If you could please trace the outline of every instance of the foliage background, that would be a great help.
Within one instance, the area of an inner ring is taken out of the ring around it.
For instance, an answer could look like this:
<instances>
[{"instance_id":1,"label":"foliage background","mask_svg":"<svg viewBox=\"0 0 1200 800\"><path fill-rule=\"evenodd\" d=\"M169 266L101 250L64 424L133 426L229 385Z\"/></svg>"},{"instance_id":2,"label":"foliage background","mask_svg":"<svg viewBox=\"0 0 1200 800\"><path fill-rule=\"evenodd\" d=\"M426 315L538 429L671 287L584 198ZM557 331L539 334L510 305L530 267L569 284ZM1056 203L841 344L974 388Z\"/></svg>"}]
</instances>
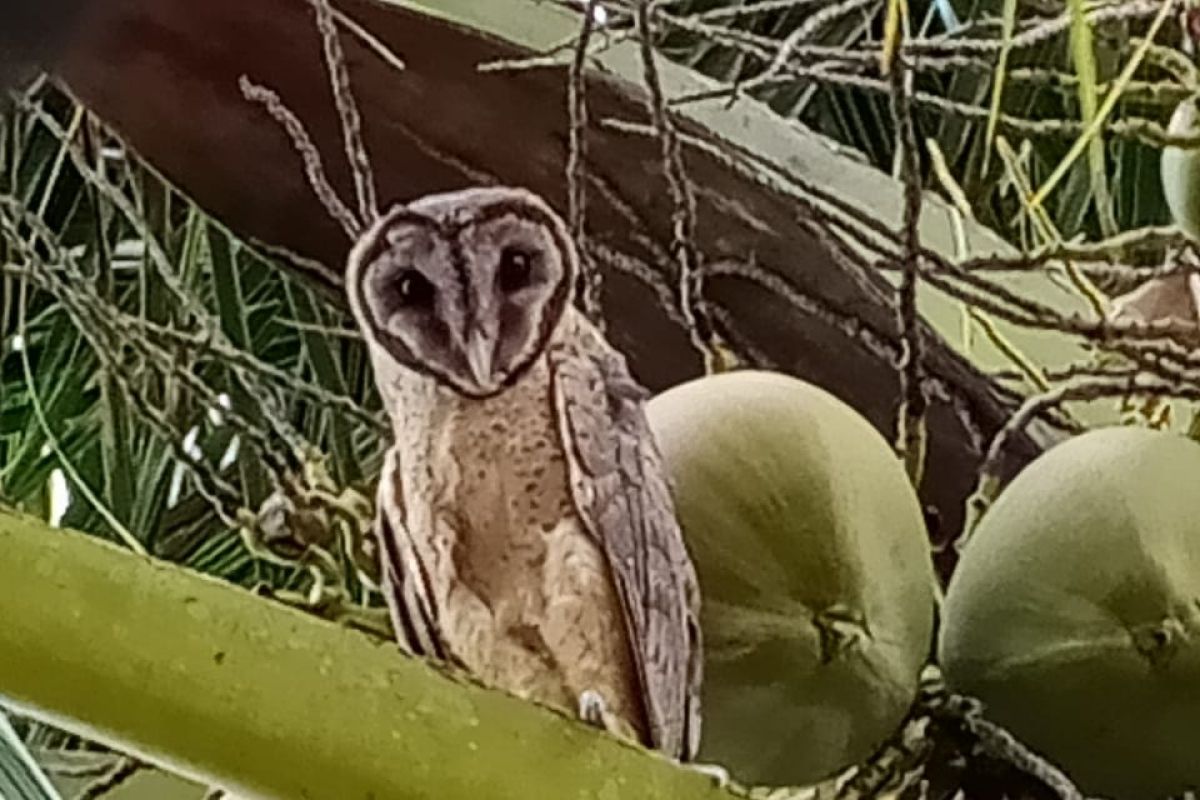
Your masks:
<instances>
[{"instance_id":1,"label":"foliage background","mask_svg":"<svg viewBox=\"0 0 1200 800\"><path fill-rule=\"evenodd\" d=\"M345 586L344 604L379 607L340 537L327 540L332 563L296 563L297 542L276 541L271 552L250 546L237 524L298 479L314 488L314 452L323 454L331 496L348 487L366 493L379 466L384 426L363 350L346 315L323 295L215 223L53 84L42 81L0 131L0 501L53 521L246 586L309 594L316 575ZM1028 194L1050 178L1138 47L1161 6L1156 2L1117 3L911 0L909 36L926 48L912 80L922 182L1024 251L1086 241L1093 248L1084 273L1104 293L1118 293L1171 264L1183 240L1172 231L1141 231L1107 247L1107 237L1169 222L1157 169L1164 124L1174 104L1196 88L1194 69L1176 14L1165 22L1131 80L1120 86L1109 124L1037 209ZM899 176L897 142L886 80L876 73L888 4L882 0L694 0L664 4L661 53L719 80L730 97L741 92L764 100L782 117L827 136L850 155ZM35 751L90 749L87 743L31 721L18 720L17 730ZM615 35L629 35L632 4L618 0L603 5ZM318 500L308 519L326 530L340 525L333 505ZM1037 384L1019 369L1000 378ZM317 611L332 613L326 595Z\"/></svg>"}]
</instances>

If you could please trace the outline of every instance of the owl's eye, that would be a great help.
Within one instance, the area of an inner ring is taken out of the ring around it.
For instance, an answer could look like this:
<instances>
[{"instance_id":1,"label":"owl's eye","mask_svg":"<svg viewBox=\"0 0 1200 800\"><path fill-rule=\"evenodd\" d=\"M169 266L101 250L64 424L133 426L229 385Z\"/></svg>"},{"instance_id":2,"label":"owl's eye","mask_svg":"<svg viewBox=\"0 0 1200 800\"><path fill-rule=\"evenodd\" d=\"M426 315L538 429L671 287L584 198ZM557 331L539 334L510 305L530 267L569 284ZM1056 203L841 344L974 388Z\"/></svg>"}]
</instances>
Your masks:
<instances>
[{"instance_id":1,"label":"owl's eye","mask_svg":"<svg viewBox=\"0 0 1200 800\"><path fill-rule=\"evenodd\" d=\"M506 293L514 293L529 286L532 280L532 255L526 251L518 248L510 247L502 250L497 276L499 288Z\"/></svg>"},{"instance_id":2,"label":"owl's eye","mask_svg":"<svg viewBox=\"0 0 1200 800\"><path fill-rule=\"evenodd\" d=\"M424 308L432 305L435 289L431 282L415 269L405 269L396 280L396 291L403 306Z\"/></svg>"}]
</instances>

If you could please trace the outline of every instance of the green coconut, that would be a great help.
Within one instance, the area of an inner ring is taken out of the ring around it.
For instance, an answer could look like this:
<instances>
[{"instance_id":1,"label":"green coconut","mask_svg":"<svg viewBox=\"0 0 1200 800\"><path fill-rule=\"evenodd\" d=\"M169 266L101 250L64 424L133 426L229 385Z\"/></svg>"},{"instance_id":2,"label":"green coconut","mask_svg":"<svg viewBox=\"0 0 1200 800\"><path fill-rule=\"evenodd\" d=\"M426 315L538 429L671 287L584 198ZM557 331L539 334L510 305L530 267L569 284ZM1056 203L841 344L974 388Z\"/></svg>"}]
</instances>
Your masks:
<instances>
[{"instance_id":1,"label":"green coconut","mask_svg":"<svg viewBox=\"0 0 1200 800\"><path fill-rule=\"evenodd\" d=\"M797 786L822 780L866 758L898 728L914 699L921 668L931 652L933 616L933 570L922 512L902 466L880 434L854 410L825 391L785 375L754 371L737 371L699 379L668 390L648 403L649 418L673 482L678 514L697 570L703 596L702 625L705 642L704 727L700 761L722 763L739 782Z\"/></svg>"},{"instance_id":2,"label":"green coconut","mask_svg":"<svg viewBox=\"0 0 1200 800\"><path fill-rule=\"evenodd\" d=\"M1200 239L1200 148L1184 149L1177 147L1165 147L1162 153L1160 164L1163 189L1168 206L1176 223L1193 238ZM1173 114L1168 130L1170 134L1179 136L1200 134L1200 107L1196 104L1200 98L1193 97L1181 102Z\"/></svg>"},{"instance_id":3,"label":"green coconut","mask_svg":"<svg viewBox=\"0 0 1200 800\"><path fill-rule=\"evenodd\" d=\"M1122 799L1165 797L1200 783L1200 445L1179 435L1136 428L1107 428L1083 434L1049 450L1018 475L983 518L961 556L945 600L938 652L948 681L956 689L985 702L988 716L1064 769L1084 792Z\"/></svg>"}]
</instances>

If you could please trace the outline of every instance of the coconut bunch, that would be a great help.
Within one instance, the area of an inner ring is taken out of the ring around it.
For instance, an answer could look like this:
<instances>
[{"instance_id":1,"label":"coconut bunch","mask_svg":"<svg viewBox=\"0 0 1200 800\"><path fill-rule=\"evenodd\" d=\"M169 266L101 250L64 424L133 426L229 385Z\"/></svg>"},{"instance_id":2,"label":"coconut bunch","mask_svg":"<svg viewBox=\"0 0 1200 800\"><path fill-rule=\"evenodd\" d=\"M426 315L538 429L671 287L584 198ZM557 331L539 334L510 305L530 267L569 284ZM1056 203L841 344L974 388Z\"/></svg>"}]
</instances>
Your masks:
<instances>
[{"instance_id":1,"label":"coconut bunch","mask_svg":"<svg viewBox=\"0 0 1200 800\"><path fill-rule=\"evenodd\" d=\"M833 395L789 375L738 370L694 380L654 397L647 410L674 484L678 513L705 592L702 623L706 646L705 733L700 759L726 765L739 783L822 787L841 796L878 796L848 789L891 761L892 783L955 783L938 797L965 791L971 769L947 764L1007 749L1008 768L1027 761L1027 788L1005 788L996 765L974 771L975 788L1008 796L1095 796L1138 799L1173 796L1200 784L1195 731L1200 712L1200 445L1182 435L1133 427L1102 428L1068 439L1030 464L1001 493L967 541L941 607L921 507L900 459L870 423ZM931 710L927 675L944 675L941 711ZM946 724L956 702L958 725Z\"/></svg>"},{"instance_id":2,"label":"coconut bunch","mask_svg":"<svg viewBox=\"0 0 1200 800\"><path fill-rule=\"evenodd\" d=\"M1060 767L1085 793L1114 798L1172 797L1200 785L1200 760L1194 733L1200 713L1200 444L1180 435L1141 428L1112 427L1080 435L1050 450L1016 477L985 516L966 547L948 589L939 639L939 660L953 688L981 699L989 716Z\"/></svg>"},{"instance_id":3,"label":"coconut bunch","mask_svg":"<svg viewBox=\"0 0 1200 800\"><path fill-rule=\"evenodd\" d=\"M980 698L992 718L1059 765L1084 793L1117 798L1161 798L1195 791L1200 785L1200 758L1195 733L1200 716L1200 444L1184 435L1133 427L1113 427L1083 433L1054 448L1025 468L1006 488L972 534L948 587L939 636L938 659L953 688ZM1200 134L1200 109L1193 97L1177 106L1168 131L1181 145L1164 147L1160 164L1164 195L1176 224L1193 240L1200 238L1200 151L1186 142ZM1113 304L1115 318L1140 323L1172 321L1200 330L1200 277L1193 267L1149 282Z\"/></svg>"},{"instance_id":4,"label":"coconut bunch","mask_svg":"<svg viewBox=\"0 0 1200 800\"><path fill-rule=\"evenodd\" d=\"M940 608L925 522L903 464L873 426L841 400L801 380L773 373L741 371L701 378L658 395L648 411L672 477L678 510L705 596L702 622L707 645L703 758L728 765L738 780L751 784L830 785L840 796L872 769L922 775L926 787L937 784L938 736L969 731L976 741L951 745L958 760L1000 749L1025 766L1050 794L1138 800L1176 796L1200 786L1200 443L1180 434L1135 427L1102 428L1075 436L1034 460L1006 486L967 538ZM1180 104L1169 127L1182 145L1164 148L1161 165L1164 193L1179 228L1200 239L1200 150L1182 143L1200 133L1200 107L1193 98ZM1150 282L1113 304L1116 318L1200 322L1200 278L1185 271ZM932 668L942 697L958 697L957 726L945 724L947 702L934 711L923 676ZM999 785L999 772L984 772L974 790L1025 797ZM991 746L979 746L980 731L992 731Z\"/></svg>"}]
</instances>

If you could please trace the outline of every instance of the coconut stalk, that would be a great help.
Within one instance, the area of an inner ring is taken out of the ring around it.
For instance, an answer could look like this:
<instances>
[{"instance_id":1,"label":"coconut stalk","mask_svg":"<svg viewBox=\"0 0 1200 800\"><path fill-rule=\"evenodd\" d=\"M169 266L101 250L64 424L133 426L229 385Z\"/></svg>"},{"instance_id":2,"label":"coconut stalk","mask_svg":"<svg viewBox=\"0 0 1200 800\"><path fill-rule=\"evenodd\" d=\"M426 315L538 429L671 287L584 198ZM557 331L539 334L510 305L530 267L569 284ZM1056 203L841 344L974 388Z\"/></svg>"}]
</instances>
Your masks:
<instances>
[{"instance_id":1,"label":"coconut stalk","mask_svg":"<svg viewBox=\"0 0 1200 800\"><path fill-rule=\"evenodd\" d=\"M0 654L0 695L36 717L201 782L247 798L488 798L733 798L708 778L552 711L484 687L401 653L396 646L258 597L233 586L75 533L55 530L36 520L0 512Z\"/></svg>"}]
</instances>

